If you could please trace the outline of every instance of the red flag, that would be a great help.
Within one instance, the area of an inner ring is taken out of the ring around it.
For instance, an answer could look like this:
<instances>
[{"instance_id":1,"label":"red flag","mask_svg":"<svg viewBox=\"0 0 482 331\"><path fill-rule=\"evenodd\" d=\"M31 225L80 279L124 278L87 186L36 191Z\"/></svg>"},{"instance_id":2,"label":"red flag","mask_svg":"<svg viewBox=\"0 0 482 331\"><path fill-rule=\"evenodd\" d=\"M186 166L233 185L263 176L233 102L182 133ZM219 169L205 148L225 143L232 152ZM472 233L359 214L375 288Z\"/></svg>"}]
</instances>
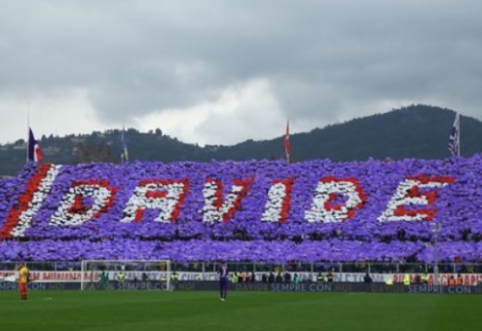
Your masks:
<instances>
[{"instance_id":1,"label":"red flag","mask_svg":"<svg viewBox=\"0 0 482 331\"><path fill-rule=\"evenodd\" d=\"M288 163L290 163L290 159L291 149L289 131L289 120L287 123L285 136L284 140L284 144L286 157Z\"/></svg>"}]
</instances>

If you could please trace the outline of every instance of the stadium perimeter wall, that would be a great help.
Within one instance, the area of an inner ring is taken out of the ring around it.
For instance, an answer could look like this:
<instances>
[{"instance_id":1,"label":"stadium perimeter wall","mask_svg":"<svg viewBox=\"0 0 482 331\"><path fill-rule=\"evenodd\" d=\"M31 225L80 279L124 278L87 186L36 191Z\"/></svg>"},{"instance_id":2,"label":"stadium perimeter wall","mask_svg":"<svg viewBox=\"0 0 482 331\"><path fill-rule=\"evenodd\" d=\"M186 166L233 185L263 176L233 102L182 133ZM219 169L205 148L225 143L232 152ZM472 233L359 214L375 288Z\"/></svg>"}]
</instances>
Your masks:
<instances>
[{"instance_id":1,"label":"stadium perimeter wall","mask_svg":"<svg viewBox=\"0 0 482 331\"><path fill-rule=\"evenodd\" d=\"M82 279L82 272L78 271L31 271L30 277L32 281L42 283L80 283ZM211 272L177 272L180 281L196 281L200 279L204 281L214 281L218 279L217 273ZM390 278L396 283L402 283L405 273L369 273L374 283L386 283ZM365 273L334 273L334 281L344 283L362 283L364 279ZM482 282L482 273L469 274L461 273L464 285L475 286ZM83 279L89 282L100 282L100 271L92 272L84 272ZM305 272L297 272L301 280L315 282L317 273ZM458 274L452 273L440 273L438 279L438 284L447 284L450 277L457 278ZM166 272L150 272L146 272L150 280L159 280L170 276ZM127 280L132 281L136 278L139 280L142 279L142 272L130 272L125 272ZM16 272L8 271L0 271L0 278L14 275ZM111 281L117 280L117 273L111 270L108 274ZM255 272L258 283L261 279L263 274L267 274L267 272ZM412 282L415 283L416 273L408 273ZM429 283L434 284L434 275L429 273ZM295 273L296 272L290 272L292 280ZM282 271L282 276L286 273Z\"/></svg>"},{"instance_id":2,"label":"stadium perimeter wall","mask_svg":"<svg viewBox=\"0 0 482 331\"><path fill-rule=\"evenodd\" d=\"M241 283L231 284L229 289L233 291L250 292L286 292L339 293L387 293L422 294L463 295L482 295L482 286L445 286L423 285L412 285L406 286L399 284L391 286L383 284L335 283L301 283L297 284ZM167 289L167 284L159 281L137 282L129 281L124 283L114 282L110 282L106 288L102 288L99 283L92 283L87 285L86 290L136 291L162 291ZM218 282L212 281L183 281L171 283L171 290L178 291L218 291L219 287ZM80 290L80 283L37 283L33 282L28 285L29 289L34 291ZM0 291L11 290L18 290L18 283L0 283Z\"/></svg>"}]
</instances>

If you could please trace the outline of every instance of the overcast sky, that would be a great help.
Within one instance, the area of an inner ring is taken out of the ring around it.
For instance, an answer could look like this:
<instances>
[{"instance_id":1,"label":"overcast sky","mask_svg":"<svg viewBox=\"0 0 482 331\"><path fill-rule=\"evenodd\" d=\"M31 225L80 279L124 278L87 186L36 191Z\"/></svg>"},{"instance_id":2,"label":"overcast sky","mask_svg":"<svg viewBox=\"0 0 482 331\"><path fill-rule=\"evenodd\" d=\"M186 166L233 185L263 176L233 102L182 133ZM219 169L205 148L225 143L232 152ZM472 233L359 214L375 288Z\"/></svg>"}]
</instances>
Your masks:
<instances>
[{"instance_id":1,"label":"overcast sky","mask_svg":"<svg viewBox=\"0 0 482 331\"><path fill-rule=\"evenodd\" d=\"M27 111L30 106L30 123L36 135L82 133L126 126L145 131L159 127L166 133L183 141L204 144L231 144L250 139L268 139L283 135L287 117L294 133L353 118L387 111L415 103L423 103L460 110L462 114L482 118L482 0L372 0L172 0L76 0L0 0L0 143L11 142L26 136Z\"/></svg>"}]
</instances>

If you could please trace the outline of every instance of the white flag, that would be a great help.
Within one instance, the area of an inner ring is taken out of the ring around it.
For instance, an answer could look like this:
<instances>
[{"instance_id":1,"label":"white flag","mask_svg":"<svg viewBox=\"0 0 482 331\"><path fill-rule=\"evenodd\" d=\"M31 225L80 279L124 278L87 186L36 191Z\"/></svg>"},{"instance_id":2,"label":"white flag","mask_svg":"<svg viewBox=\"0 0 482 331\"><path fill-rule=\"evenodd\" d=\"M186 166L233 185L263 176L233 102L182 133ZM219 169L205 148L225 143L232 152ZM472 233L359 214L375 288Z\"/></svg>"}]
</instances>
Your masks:
<instances>
[{"instance_id":1,"label":"white flag","mask_svg":"<svg viewBox=\"0 0 482 331\"><path fill-rule=\"evenodd\" d=\"M460 154L460 123L459 114L457 111L456 115L450 134L449 138L448 147L451 154L451 156L459 156Z\"/></svg>"}]
</instances>

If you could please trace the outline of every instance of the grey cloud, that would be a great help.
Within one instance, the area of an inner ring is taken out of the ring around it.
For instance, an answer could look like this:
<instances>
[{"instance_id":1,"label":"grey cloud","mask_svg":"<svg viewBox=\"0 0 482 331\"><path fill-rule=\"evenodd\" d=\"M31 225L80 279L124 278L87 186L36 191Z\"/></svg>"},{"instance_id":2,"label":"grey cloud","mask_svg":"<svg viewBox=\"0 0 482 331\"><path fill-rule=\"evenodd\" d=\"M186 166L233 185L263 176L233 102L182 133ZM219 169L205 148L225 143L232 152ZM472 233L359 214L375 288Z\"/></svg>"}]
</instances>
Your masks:
<instances>
[{"instance_id":1,"label":"grey cloud","mask_svg":"<svg viewBox=\"0 0 482 331\"><path fill-rule=\"evenodd\" d=\"M312 119L314 123L326 123L370 113L376 104L388 100L435 101L442 107L454 104L458 94L463 114L478 115L482 99L479 60L482 56L481 23L482 2L476 0L452 1L442 0L410 1L308 1L270 0L232 1L211 0L183 1L0 1L0 94L25 89L43 92L73 87L85 87L100 120L109 122L150 113L155 110L192 107L197 104L216 100L224 88L261 78L269 80L281 108L294 124Z\"/></svg>"}]
</instances>

